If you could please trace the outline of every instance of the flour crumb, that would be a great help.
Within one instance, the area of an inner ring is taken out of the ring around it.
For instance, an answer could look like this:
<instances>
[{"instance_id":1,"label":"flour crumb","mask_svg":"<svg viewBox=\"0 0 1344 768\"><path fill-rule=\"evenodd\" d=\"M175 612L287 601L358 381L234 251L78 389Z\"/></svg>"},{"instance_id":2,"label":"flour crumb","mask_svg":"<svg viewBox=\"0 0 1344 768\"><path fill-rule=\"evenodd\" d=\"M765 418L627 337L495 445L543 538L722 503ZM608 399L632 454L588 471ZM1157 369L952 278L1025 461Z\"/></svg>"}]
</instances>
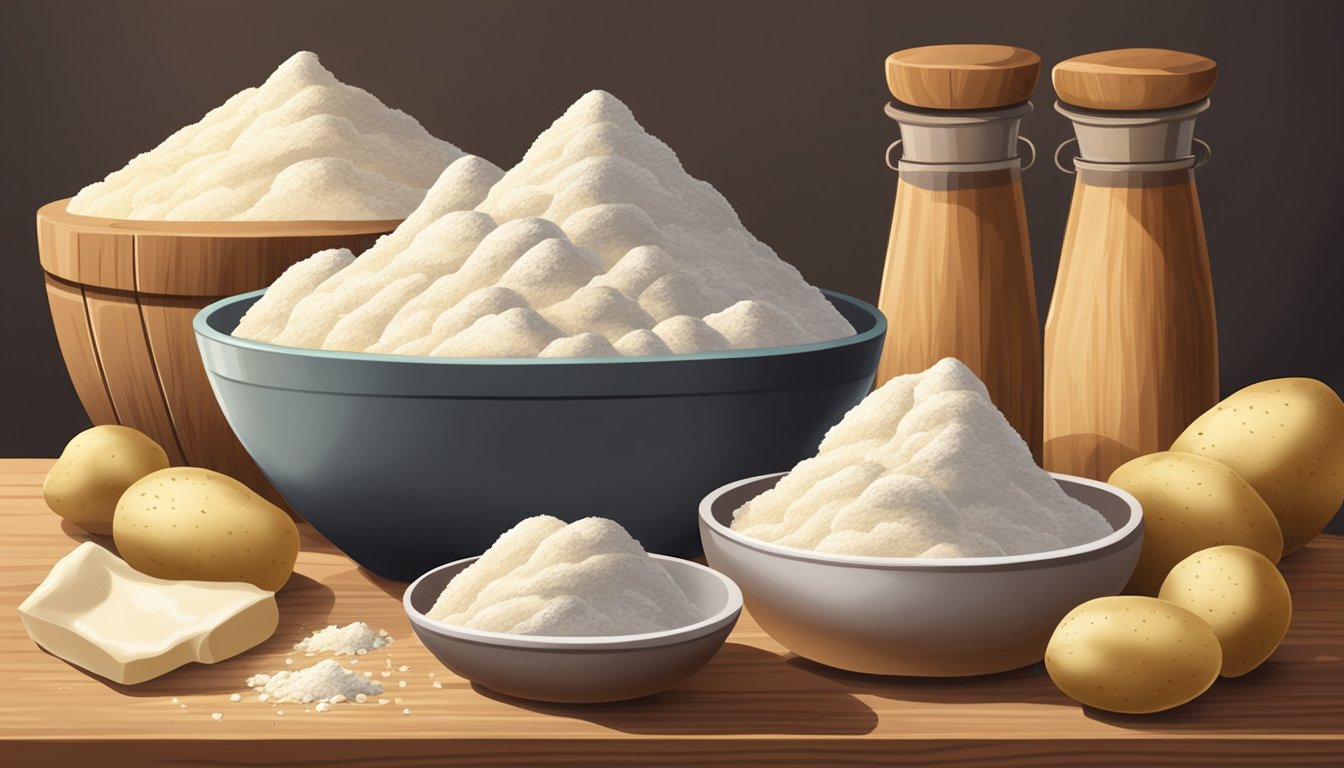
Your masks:
<instances>
[{"instance_id":1,"label":"flour crumb","mask_svg":"<svg viewBox=\"0 0 1344 768\"><path fill-rule=\"evenodd\" d=\"M229 696L229 701L234 703L242 701L242 694L234 693Z\"/></svg>"},{"instance_id":2,"label":"flour crumb","mask_svg":"<svg viewBox=\"0 0 1344 768\"><path fill-rule=\"evenodd\" d=\"M217 722L223 720L224 716L222 712L215 712L211 713L211 719Z\"/></svg>"},{"instance_id":3,"label":"flour crumb","mask_svg":"<svg viewBox=\"0 0 1344 768\"><path fill-rule=\"evenodd\" d=\"M361 654L387 646L390 641L386 634L375 633L365 622L357 621L343 626L331 625L316 632L293 646L294 650L318 654L353 655Z\"/></svg>"},{"instance_id":4,"label":"flour crumb","mask_svg":"<svg viewBox=\"0 0 1344 768\"><path fill-rule=\"evenodd\" d=\"M327 659L313 666L295 671L284 670L273 674L260 674L250 677L247 681L248 687L261 692L261 701L272 699L277 703L303 703L343 701L361 694L382 694L382 684L364 679L341 666L336 661Z\"/></svg>"}]
</instances>

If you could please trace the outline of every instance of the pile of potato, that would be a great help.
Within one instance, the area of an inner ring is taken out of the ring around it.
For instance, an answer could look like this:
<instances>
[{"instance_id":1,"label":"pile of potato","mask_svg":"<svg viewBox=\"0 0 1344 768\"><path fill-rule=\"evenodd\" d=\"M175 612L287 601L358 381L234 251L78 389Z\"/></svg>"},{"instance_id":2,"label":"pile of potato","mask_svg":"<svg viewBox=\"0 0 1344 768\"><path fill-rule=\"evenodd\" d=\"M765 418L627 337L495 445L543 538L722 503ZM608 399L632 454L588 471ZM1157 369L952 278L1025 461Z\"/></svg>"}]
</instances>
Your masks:
<instances>
[{"instance_id":1,"label":"pile of potato","mask_svg":"<svg viewBox=\"0 0 1344 768\"><path fill-rule=\"evenodd\" d=\"M1119 713L1152 713L1180 706L1205 692L1217 678L1243 676L1268 659L1288 631L1292 612L1290 590L1275 564L1304 547L1319 534L1344 502L1344 402L1324 383L1301 377L1260 382L1237 392L1194 421L1167 451L1138 458L1116 469L1108 482L1133 494L1143 506L1145 532L1141 554L1124 596L1098 598L1077 607L1063 619L1049 642L1045 662L1051 678L1062 691L1081 703Z\"/></svg>"},{"instance_id":2,"label":"pile of potato","mask_svg":"<svg viewBox=\"0 0 1344 768\"><path fill-rule=\"evenodd\" d=\"M72 439L47 475L43 489L47 505L61 517L95 534L111 534L122 558L137 571L162 579L246 582L268 591L278 591L292 574L300 545L296 526L285 513L234 479L206 469L170 466L164 450L147 435L125 426L95 426Z\"/></svg>"}]
</instances>

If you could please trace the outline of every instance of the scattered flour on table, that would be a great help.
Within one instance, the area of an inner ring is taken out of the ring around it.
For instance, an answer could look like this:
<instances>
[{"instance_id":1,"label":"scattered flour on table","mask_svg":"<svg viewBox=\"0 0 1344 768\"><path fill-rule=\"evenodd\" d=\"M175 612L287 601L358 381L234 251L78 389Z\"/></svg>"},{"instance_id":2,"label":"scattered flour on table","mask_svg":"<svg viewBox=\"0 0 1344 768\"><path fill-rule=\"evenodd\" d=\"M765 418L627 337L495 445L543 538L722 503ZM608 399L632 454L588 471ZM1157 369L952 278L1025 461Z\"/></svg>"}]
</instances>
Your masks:
<instances>
[{"instance_id":1,"label":"scattered flour on table","mask_svg":"<svg viewBox=\"0 0 1344 768\"><path fill-rule=\"evenodd\" d=\"M294 650L312 653L328 653L342 655L356 655L379 649L389 645L392 641L385 631L376 632L367 624L361 621L356 621L344 626L330 625L324 629L318 631L293 646Z\"/></svg>"},{"instance_id":2,"label":"scattered flour on table","mask_svg":"<svg viewBox=\"0 0 1344 768\"><path fill-rule=\"evenodd\" d=\"M359 694L370 695L381 694L383 689L380 683L366 679L344 668L337 661L326 659L313 666L293 671L285 670L270 674L257 674L247 679L246 685L264 696L268 700L275 703L301 703L306 704L315 702L336 703L355 699Z\"/></svg>"},{"instance_id":3,"label":"scattered flour on table","mask_svg":"<svg viewBox=\"0 0 1344 768\"><path fill-rule=\"evenodd\" d=\"M484 554L449 583L427 615L437 621L478 630L516 634L559 636L612 636L668 630L690 624L704 618L668 574L619 524L604 518L585 518L569 525L551 516L538 516L524 520L502 535Z\"/></svg>"},{"instance_id":4,"label":"scattered flour on table","mask_svg":"<svg viewBox=\"0 0 1344 768\"><path fill-rule=\"evenodd\" d=\"M233 335L283 345L346 351L462 357L587 357L678 354L811 343L848 336L855 331L821 293L744 227L729 203L711 185L690 176L668 146L646 132L623 103L604 91L585 94L536 140L519 164L504 175L467 157L450 165L416 210L397 230L356 259L343 252L322 252L286 271L247 314Z\"/></svg>"},{"instance_id":5,"label":"scattered flour on table","mask_svg":"<svg viewBox=\"0 0 1344 768\"><path fill-rule=\"evenodd\" d=\"M134 158L122 169L81 190L69 203L68 212L82 215L141 220L375 220L404 218L418 205L429 187L449 163L463 156L463 151L430 135L413 117L385 105L367 91L339 82L311 52L299 52L280 65L260 87L244 89L198 121L177 131L155 148Z\"/></svg>"},{"instance_id":6,"label":"scattered flour on table","mask_svg":"<svg viewBox=\"0 0 1344 768\"><path fill-rule=\"evenodd\" d=\"M744 535L785 546L831 553L870 556L943 558L1015 555L1049 551L1079 545L1108 535L1113 530L1098 512L1066 495L1049 475L1036 465L1027 446L989 399L982 382L960 362L948 357L922 373L896 377L868 396L827 433L816 456L802 461L773 488L736 510L732 528Z\"/></svg>"}]
</instances>

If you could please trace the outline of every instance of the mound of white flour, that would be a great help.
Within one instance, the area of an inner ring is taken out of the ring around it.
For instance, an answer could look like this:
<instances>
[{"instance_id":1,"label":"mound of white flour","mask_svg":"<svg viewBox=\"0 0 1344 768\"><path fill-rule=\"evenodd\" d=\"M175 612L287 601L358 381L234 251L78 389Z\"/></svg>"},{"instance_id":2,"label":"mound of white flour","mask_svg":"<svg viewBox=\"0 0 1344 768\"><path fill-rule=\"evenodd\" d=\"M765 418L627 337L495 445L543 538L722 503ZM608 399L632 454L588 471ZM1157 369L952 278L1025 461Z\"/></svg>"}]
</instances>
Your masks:
<instances>
[{"instance_id":1,"label":"mound of white flour","mask_svg":"<svg viewBox=\"0 0 1344 768\"><path fill-rule=\"evenodd\" d=\"M427 615L445 623L484 631L547 636L611 636L670 630L704 619L668 574L619 524L603 518L587 518L568 525L554 517L538 516L524 520L501 536L478 560L451 580Z\"/></svg>"},{"instance_id":2,"label":"mound of white flour","mask_svg":"<svg viewBox=\"0 0 1344 768\"><path fill-rule=\"evenodd\" d=\"M688 175L670 148L644 131L624 104L603 91L587 93L536 140L521 162L493 184L484 202L466 204L490 175L487 168L466 168L469 158L453 163L426 196L420 208L390 236L353 261L341 252L322 252L286 272L246 316L234 335L289 346L396 354L483 357L659 355L803 344L842 337L855 332L819 291L745 229L726 200L709 185Z\"/></svg>"},{"instance_id":3,"label":"mound of white flour","mask_svg":"<svg viewBox=\"0 0 1344 768\"><path fill-rule=\"evenodd\" d=\"M340 702L354 699L361 694L366 696L381 694L383 690L380 683L365 678L341 666L338 662L328 659L310 667L294 671L285 670L270 674L257 674L247 679L246 685L264 695L264 699L276 703Z\"/></svg>"},{"instance_id":4,"label":"mound of white flour","mask_svg":"<svg viewBox=\"0 0 1344 768\"><path fill-rule=\"evenodd\" d=\"M362 655L389 645L392 641L385 631L375 632L366 622L358 621L343 626L331 625L314 633L293 646L294 650L306 652L310 654L327 653L339 655Z\"/></svg>"},{"instance_id":5,"label":"mound of white flour","mask_svg":"<svg viewBox=\"0 0 1344 768\"><path fill-rule=\"evenodd\" d=\"M1067 496L1047 473L1037 467L1026 444L992 404L982 383L961 362L948 357L924 372L894 378L855 407L823 438L818 455L801 462L773 488L738 508L731 528L744 535L785 546L831 553L868 556L940 558L1015 555L1049 551L1082 544L1108 535L1112 530L1099 513Z\"/></svg>"},{"instance_id":6,"label":"mound of white flour","mask_svg":"<svg viewBox=\"0 0 1344 768\"><path fill-rule=\"evenodd\" d=\"M403 218L415 208L444 167L464 154L451 144L432 137L412 116L388 107L364 90L339 82L311 52L299 52L282 64L261 86L246 89L101 181L86 187L68 203L69 212L82 215L141 220L374 220Z\"/></svg>"}]
</instances>

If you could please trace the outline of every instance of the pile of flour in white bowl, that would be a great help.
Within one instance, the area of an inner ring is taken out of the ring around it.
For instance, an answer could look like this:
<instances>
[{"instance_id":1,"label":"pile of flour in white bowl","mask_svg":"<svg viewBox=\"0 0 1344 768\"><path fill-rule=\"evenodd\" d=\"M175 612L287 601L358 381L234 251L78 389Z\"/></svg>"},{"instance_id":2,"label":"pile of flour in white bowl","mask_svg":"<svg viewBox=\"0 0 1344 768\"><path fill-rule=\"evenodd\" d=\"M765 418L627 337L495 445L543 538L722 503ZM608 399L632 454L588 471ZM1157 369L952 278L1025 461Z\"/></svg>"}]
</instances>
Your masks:
<instances>
[{"instance_id":1,"label":"pile of flour in white bowl","mask_svg":"<svg viewBox=\"0 0 1344 768\"><path fill-rule=\"evenodd\" d=\"M587 518L568 524L551 516L537 516L523 520L504 534L476 561L451 580L427 614L430 619L465 628L502 633L553 636L615 636L663 631L685 626L704 618L668 574L617 522L602 518Z\"/></svg>"},{"instance_id":2,"label":"pile of flour in white bowl","mask_svg":"<svg viewBox=\"0 0 1344 768\"><path fill-rule=\"evenodd\" d=\"M670 147L647 133L623 103L604 91L585 94L537 139L519 164L498 178L484 161L467 157L449 166L418 208L399 228L356 259L349 251L324 251L290 268L245 315L234 336L282 345L344 351L461 357L596 357L662 355L807 344L849 336L855 331L816 287L746 230L728 202L707 183L690 177ZM477 201L483 185L489 194Z\"/></svg>"},{"instance_id":3,"label":"pile of flour in white bowl","mask_svg":"<svg viewBox=\"0 0 1344 768\"><path fill-rule=\"evenodd\" d=\"M450 162L464 156L461 150L430 135L412 116L388 107L366 91L338 81L311 52L299 52L279 66L261 86L243 90L193 124L178 130L155 148L134 158L124 168L79 191L66 208L72 214L134 220L214 221L235 220L401 220L418 205L433 182Z\"/></svg>"},{"instance_id":4,"label":"pile of flour in white bowl","mask_svg":"<svg viewBox=\"0 0 1344 768\"><path fill-rule=\"evenodd\" d=\"M1017 555L1057 550L1097 540L1113 532L1100 513L1066 495L1051 477L1036 465L1026 444L992 403L982 382L959 361L948 357L924 372L896 377L868 396L825 435L816 456L802 461L774 487L737 509L731 529L746 536L783 546L828 553L880 557L954 558Z\"/></svg>"}]
</instances>

